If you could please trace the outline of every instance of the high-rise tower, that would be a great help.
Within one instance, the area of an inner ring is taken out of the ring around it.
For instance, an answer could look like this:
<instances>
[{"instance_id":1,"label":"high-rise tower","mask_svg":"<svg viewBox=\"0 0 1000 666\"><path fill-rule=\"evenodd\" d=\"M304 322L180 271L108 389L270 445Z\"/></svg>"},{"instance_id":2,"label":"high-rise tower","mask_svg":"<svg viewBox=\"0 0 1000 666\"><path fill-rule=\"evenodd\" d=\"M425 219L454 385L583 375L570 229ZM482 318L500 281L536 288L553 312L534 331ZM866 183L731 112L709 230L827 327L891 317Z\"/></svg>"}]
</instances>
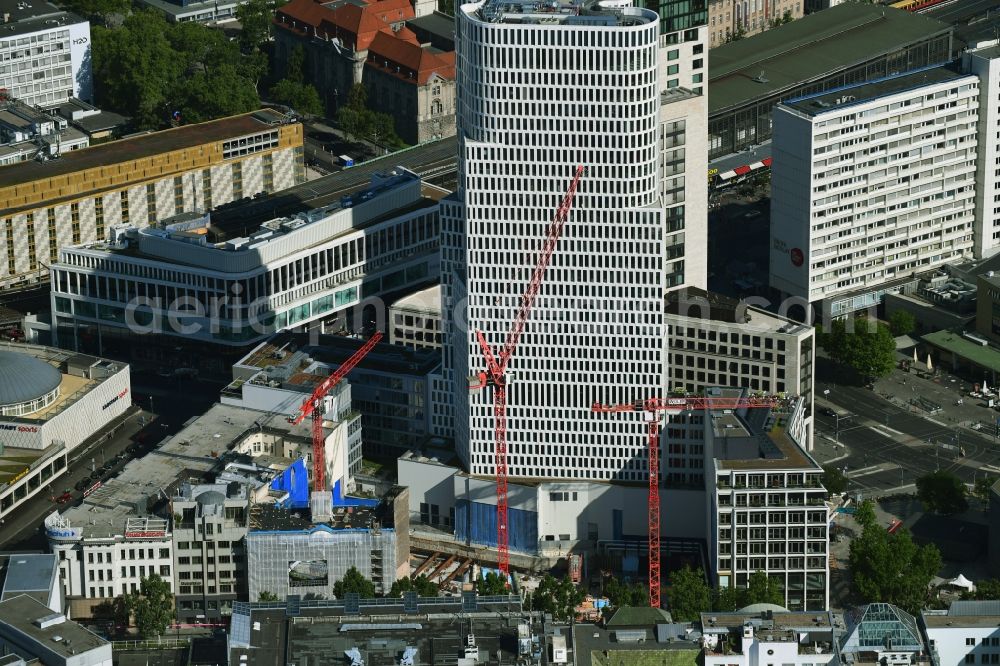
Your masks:
<instances>
[{"instance_id":1,"label":"high-rise tower","mask_svg":"<svg viewBox=\"0 0 1000 666\"><path fill-rule=\"evenodd\" d=\"M629 0L493 0L459 7L457 23L457 118L460 149L458 191L442 203L442 293L446 331L445 378L454 390L456 447L466 469L477 475L493 475L493 410L488 393L467 394L465 377L485 367L474 333L479 328L494 347L501 345L545 236L545 230L578 163L587 169L510 370L514 377L508 390L508 461L510 478L645 482L646 441L632 419L598 419L589 411L592 402L618 403L667 391L664 292L684 284L705 285L705 102L700 90L677 78L680 45L661 37L661 20L656 12L631 6Z\"/></svg>"}]
</instances>

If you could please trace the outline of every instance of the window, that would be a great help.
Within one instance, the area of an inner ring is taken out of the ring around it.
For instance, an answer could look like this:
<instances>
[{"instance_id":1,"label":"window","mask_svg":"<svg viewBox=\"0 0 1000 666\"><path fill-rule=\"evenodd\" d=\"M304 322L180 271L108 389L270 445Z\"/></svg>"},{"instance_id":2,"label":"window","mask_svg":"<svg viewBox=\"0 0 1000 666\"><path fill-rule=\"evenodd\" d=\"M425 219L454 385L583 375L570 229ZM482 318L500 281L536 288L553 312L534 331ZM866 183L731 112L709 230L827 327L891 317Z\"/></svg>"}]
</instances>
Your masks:
<instances>
[{"instance_id":1,"label":"window","mask_svg":"<svg viewBox=\"0 0 1000 666\"><path fill-rule=\"evenodd\" d=\"M968 646L973 646L977 643L975 643L975 638L973 637L967 637L964 643Z\"/></svg>"}]
</instances>

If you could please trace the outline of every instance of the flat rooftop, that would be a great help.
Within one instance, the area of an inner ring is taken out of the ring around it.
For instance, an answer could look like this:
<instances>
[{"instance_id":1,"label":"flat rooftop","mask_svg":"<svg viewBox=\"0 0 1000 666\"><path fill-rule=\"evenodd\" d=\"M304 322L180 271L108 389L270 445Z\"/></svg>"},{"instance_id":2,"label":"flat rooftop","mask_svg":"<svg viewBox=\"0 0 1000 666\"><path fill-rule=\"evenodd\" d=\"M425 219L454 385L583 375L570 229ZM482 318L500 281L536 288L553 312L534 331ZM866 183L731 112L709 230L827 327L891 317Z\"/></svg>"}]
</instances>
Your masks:
<instances>
[{"instance_id":1,"label":"flat rooftop","mask_svg":"<svg viewBox=\"0 0 1000 666\"><path fill-rule=\"evenodd\" d=\"M373 507L357 506L333 506L331 518L327 521L315 522L311 521L308 509L296 509L280 508L270 504L257 503L252 506L249 517L249 532L308 532L326 525L335 530L350 529L365 529L374 526L390 527L382 524L381 516L382 512Z\"/></svg>"},{"instance_id":2,"label":"flat rooftop","mask_svg":"<svg viewBox=\"0 0 1000 666\"><path fill-rule=\"evenodd\" d=\"M941 615L924 613L922 617L925 624L928 628L961 628L965 627L974 628L995 628L1000 627L1000 614L996 615L955 615L947 614Z\"/></svg>"},{"instance_id":3,"label":"flat rooftop","mask_svg":"<svg viewBox=\"0 0 1000 666\"><path fill-rule=\"evenodd\" d=\"M788 434L786 426L788 420L800 406L801 398L791 397L776 402L772 407L747 409L744 416L739 416L732 410L711 410L714 442L714 457L717 468L721 470L741 470L795 468L820 468ZM736 398L745 393L742 389L726 388L720 390L716 395L727 398Z\"/></svg>"},{"instance_id":4,"label":"flat rooftop","mask_svg":"<svg viewBox=\"0 0 1000 666\"><path fill-rule=\"evenodd\" d=\"M28 34L52 28L56 25L51 22L66 26L84 22L82 18L69 12L64 11L44 0L32 0L25 2L18 0L0 0L0 14L6 14L10 16L10 21L4 25L0 40L10 37Z\"/></svg>"},{"instance_id":5,"label":"flat rooftop","mask_svg":"<svg viewBox=\"0 0 1000 666\"><path fill-rule=\"evenodd\" d=\"M604 10L597 0L487 0L472 12L484 22L529 25L556 25L598 27L607 27L641 25L657 19L657 15L651 11L638 9L628 6L614 10Z\"/></svg>"},{"instance_id":6,"label":"flat rooftop","mask_svg":"<svg viewBox=\"0 0 1000 666\"><path fill-rule=\"evenodd\" d=\"M996 371L1000 371L1000 350L989 344L985 345L980 344L961 335L963 334L945 330L924 334L921 338L924 342L949 352L960 358L985 368Z\"/></svg>"},{"instance_id":7,"label":"flat rooftop","mask_svg":"<svg viewBox=\"0 0 1000 666\"><path fill-rule=\"evenodd\" d=\"M370 613L370 607L362 606L363 617L344 615L341 608L310 608L303 602L297 617L288 617L283 603L280 608L253 610L249 619L234 611L234 633L244 634L237 626L249 624L255 629L245 632L252 648L232 647L231 663L270 666L277 663L299 663L304 664L351 663L345 657L346 651L357 648L366 664L395 664L408 646L416 648L415 664L454 664L461 653L471 621L480 655L488 654L492 660L502 650L502 663L516 663L516 621L522 617L516 604L498 608L493 612L462 613L461 599L455 598L453 603L441 603L431 607L420 602L418 613L405 614L401 603L386 607L384 612Z\"/></svg>"},{"instance_id":8,"label":"flat rooftop","mask_svg":"<svg viewBox=\"0 0 1000 666\"><path fill-rule=\"evenodd\" d=\"M441 284L434 285L403 297L391 304L390 308L414 312L441 316Z\"/></svg>"},{"instance_id":9,"label":"flat rooftop","mask_svg":"<svg viewBox=\"0 0 1000 666\"><path fill-rule=\"evenodd\" d=\"M108 658L111 652L109 643L75 622L53 612L44 604L26 595L23 595L0 601L0 625L6 625L35 641L40 645L69 660L76 655L108 645ZM58 618L63 620L57 624L53 624L44 629L37 627L36 622L44 618Z\"/></svg>"},{"instance_id":10,"label":"flat rooftop","mask_svg":"<svg viewBox=\"0 0 1000 666\"><path fill-rule=\"evenodd\" d=\"M741 106L751 101L773 96L895 51L901 48L952 31L947 24L922 15L882 6L858 3L843 3L751 37L725 44L713 50L709 63L708 104L710 116L727 109Z\"/></svg>"},{"instance_id":11,"label":"flat rooftop","mask_svg":"<svg viewBox=\"0 0 1000 666\"><path fill-rule=\"evenodd\" d=\"M61 514L74 527L82 530L84 538L112 537L121 533L127 521L147 513L149 503L168 498L171 485L184 481L209 482L213 472L224 468L223 454L232 449L248 435L257 431L257 423L267 419L263 432L295 434L304 441L309 441L310 433L308 420L294 427L283 418L267 418L267 413L218 403L144 457L129 461L118 476L109 480L85 498L81 504L69 508Z\"/></svg>"},{"instance_id":12,"label":"flat rooftop","mask_svg":"<svg viewBox=\"0 0 1000 666\"><path fill-rule=\"evenodd\" d=\"M953 82L963 79L977 80L976 76L957 73L943 66L937 66L908 73L835 89L816 94L785 101L783 105L809 116L816 116L875 101L889 96L917 90L930 85Z\"/></svg>"},{"instance_id":13,"label":"flat rooftop","mask_svg":"<svg viewBox=\"0 0 1000 666\"><path fill-rule=\"evenodd\" d=\"M122 163L264 131L270 127L289 122L288 117L270 109L263 109L258 111L196 124L182 126L115 141L64 154L60 158L42 163L34 161L0 167L0 188L30 183L35 181L74 173L88 169Z\"/></svg>"},{"instance_id":14,"label":"flat rooftop","mask_svg":"<svg viewBox=\"0 0 1000 666\"><path fill-rule=\"evenodd\" d=\"M794 335L809 330L810 327L795 321L749 305L744 301L693 287L688 287L684 289L671 292L667 295L666 311L673 315L689 317L704 322L721 322L735 324L750 330L764 332L780 332Z\"/></svg>"},{"instance_id":15,"label":"flat rooftop","mask_svg":"<svg viewBox=\"0 0 1000 666\"><path fill-rule=\"evenodd\" d=\"M748 612L740 610L734 612L709 612L701 613L701 622L703 633L717 633L741 628L749 623L755 625L759 628L762 624L779 631L795 631L832 630L834 626L831 612L822 611L808 612L797 612L774 610L767 615L763 612Z\"/></svg>"},{"instance_id":16,"label":"flat rooftop","mask_svg":"<svg viewBox=\"0 0 1000 666\"><path fill-rule=\"evenodd\" d=\"M27 594L46 604L56 575L58 566L55 554L23 554L12 555L7 559L5 576L0 600L5 600L9 598L23 594Z\"/></svg>"}]
</instances>

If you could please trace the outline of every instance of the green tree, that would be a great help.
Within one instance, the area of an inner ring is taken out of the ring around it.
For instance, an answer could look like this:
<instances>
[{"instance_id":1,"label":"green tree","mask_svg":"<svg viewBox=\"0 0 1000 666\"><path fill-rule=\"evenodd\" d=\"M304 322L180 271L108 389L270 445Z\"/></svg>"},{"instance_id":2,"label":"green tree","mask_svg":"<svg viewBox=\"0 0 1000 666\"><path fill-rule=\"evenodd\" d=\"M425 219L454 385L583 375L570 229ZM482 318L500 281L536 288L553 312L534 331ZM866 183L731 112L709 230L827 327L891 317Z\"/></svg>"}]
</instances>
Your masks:
<instances>
[{"instance_id":1,"label":"green tree","mask_svg":"<svg viewBox=\"0 0 1000 666\"><path fill-rule=\"evenodd\" d=\"M997 481L997 477L983 476L976 479L972 492L972 494L984 504L984 510L987 510L990 497L990 492L993 486Z\"/></svg>"},{"instance_id":2,"label":"green tree","mask_svg":"<svg viewBox=\"0 0 1000 666\"><path fill-rule=\"evenodd\" d=\"M947 515L963 512L968 509L968 503L966 499L966 489L963 483L959 478L947 471L941 470L919 477L916 482L917 496L926 510L936 513Z\"/></svg>"},{"instance_id":3,"label":"green tree","mask_svg":"<svg viewBox=\"0 0 1000 666\"><path fill-rule=\"evenodd\" d=\"M402 597L404 592L411 591L416 591L419 596L424 597L434 597L438 596L439 586L424 575L420 575L414 579L408 577L399 579L394 582L389 593L389 597Z\"/></svg>"},{"instance_id":4,"label":"green tree","mask_svg":"<svg viewBox=\"0 0 1000 666\"><path fill-rule=\"evenodd\" d=\"M892 603L913 614L918 613L930 597L929 583L941 567L941 555L934 545L919 546L913 542L909 531L903 528L891 534L876 524L868 524L860 536L851 542L849 558L853 587L859 602L866 603L878 601Z\"/></svg>"},{"instance_id":5,"label":"green tree","mask_svg":"<svg viewBox=\"0 0 1000 666\"><path fill-rule=\"evenodd\" d=\"M741 40L746 37L746 29L742 25L738 25L736 31L731 31L727 28L724 38L724 44Z\"/></svg>"},{"instance_id":6,"label":"green tree","mask_svg":"<svg viewBox=\"0 0 1000 666\"><path fill-rule=\"evenodd\" d=\"M169 584L156 574L152 574L148 577L142 577L138 594L125 595L125 605L130 613L135 619L135 624L141 635L145 638L150 638L162 635L174 618L173 595Z\"/></svg>"},{"instance_id":7,"label":"green tree","mask_svg":"<svg viewBox=\"0 0 1000 666\"><path fill-rule=\"evenodd\" d=\"M344 599L347 593L355 593L359 594L361 598L375 598L375 586L372 581L364 577L356 567L352 566L346 572L343 579L335 582L333 589L335 596L339 599Z\"/></svg>"},{"instance_id":8,"label":"green tree","mask_svg":"<svg viewBox=\"0 0 1000 666\"><path fill-rule=\"evenodd\" d=\"M617 578L611 577L606 580L604 587L604 593L615 607L630 606L649 606L649 601L648 586L642 582L624 583L620 582Z\"/></svg>"},{"instance_id":9,"label":"green tree","mask_svg":"<svg viewBox=\"0 0 1000 666\"><path fill-rule=\"evenodd\" d=\"M783 606L785 603L784 594L778 582L770 577L763 571L757 571L749 576L747 588L742 592L741 607L758 603L767 603Z\"/></svg>"},{"instance_id":10,"label":"green tree","mask_svg":"<svg viewBox=\"0 0 1000 666\"><path fill-rule=\"evenodd\" d=\"M741 607L741 596L740 592L737 588L728 586L720 587L715 590L712 603L713 610L721 612L731 612L736 610Z\"/></svg>"},{"instance_id":11,"label":"green tree","mask_svg":"<svg viewBox=\"0 0 1000 666\"><path fill-rule=\"evenodd\" d=\"M895 368L895 342L891 333L885 325L863 317L837 320L832 323L830 332L822 336L821 342L833 361L851 368L866 381L872 381L887 375Z\"/></svg>"},{"instance_id":12,"label":"green tree","mask_svg":"<svg viewBox=\"0 0 1000 666\"><path fill-rule=\"evenodd\" d=\"M304 83L306 57L304 49L301 44L296 44L289 54L286 65L285 78L293 82L300 83ZM361 87L363 92L363 86L355 83L355 87Z\"/></svg>"},{"instance_id":13,"label":"green tree","mask_svg":"<svg viewBox=\"0 0 1000 666\"><path fill-rule=\"evenodd\" d=\"M858 505L854 517L855 521L863 528L871 526L878 527L878 522L873 502L870 500L865 500Z\"/></svg>"},{"instance_id":14,"label":"green tree","mask_svg":"<svg viewBox=\"0 0 1000 666\"><path fill-rule=\"evenodd\" d=\"M906 310L897 310L890 315L889 322L889 326L891 331L894 336L901 336L908 335L914 331L916 326L916 321L914 316Z\"/></svg>"},{"instance_id":15,"label":"green tree","mask_svg":"<svg viewBox=\"0 0 1000 666\"><path fill-rule=\"evenodd\" d=\"M236 17L242 27L238 40L241 51L248 54L261 48L270 40L270 26L274 15L275 3L268 0L249 0L237 6Z\"/></svg>"},{"instance_id":16,"label":"green tree","mask_svg":"<svg viewBox=\"0 0 1000 666\"><path fill-rule=\"evenodd\" d=\"M841 470L834 465L828 465L823 467L822 484L831 495L838 495L843 493L847 488L847 479Z\"/></svg>"},{"instance_id":17,"label":"green tree","mask_svg":"<svg viewBox=\"0 0 1000 666\"><path fill-rule=\"evenodd\" d=\"M323 104L315 87L309 84L298 83L286 78L279 81L270 89L270 98L277 103L284 104L302 114L320 115L324 113Z\"/></svg>"},{"instance_id":18,"label":"green tree","mask_svg":"<svg viewBox=\"0 0 1000 666\"><path fill-rule=\"evenodd\" d=\"M568 577L557 579L547 573L541 580L538 586L532 595L531 607L535 610L551 614L555 619L567 621L574 617L576 608L582 601L585 595L584 591L573 583Z\"/></svg>"},{"instance_id":19,"label":"green tree","mask_svg":"<svg viewBox=\"0 0 1000 666\"><path fill-rule=\"evenodd\" d=\"M477 591L480 596L493 596L509 594L510 591L507 582L501 574L492 571L487 572L485 576L478 579L477 584Z\"/></svg>"},{"instance_id":20,"label":"green tree","mask_svg":"<svg viewBox=\"0 0 1000 666\"><path fill-rule=\"evenodd\" d=\"M774 18L769 20L769 28L774 28L784 24L790 23L793 19L791 10L785 10L781 17Z\"/></svg>"},{"instance_id":21,"label":"green tree","mask_svg":"<svg viewBox=\"0 0 1000 666\"><path fill-rule=\"evenodd\" d=\"M668 594L670 611L675 621L694 621L700 617L700 613L710 610L712 605L711 591L706 582L704 572L701 568L694 570L686 564L683 568L673 571L670 575L670 588Z\"/></svg>"},{"instance_id":22,"label":"green tree","mask_svg":"<svg viewBox=\"0 0 1000 666\"><path fill-rule=\"evenodd\" d=\"M250 111L260 106L255 84L266 70L266 62L259 53L244 57L235 43L229 41L222 32L193 22L171 24L159 13L149 10L133 13L118 28L110 29L95 25L92 30L93 49L92 53L96 98L101 106L132 117L136 126L145 130L166 126L175 112L180 112L182 122L196 122Z\"/></svg>"},{"instance_id":23,"label":"green tree","mask_svg":"<svg viewBox=\"0 0 1000 666\"><path fill-rule=\"evenodd\" d=\"M278 602L278 597L275 593L268 591L260 591L258 601L263 602Z\"/></svg>"}]
</instances>

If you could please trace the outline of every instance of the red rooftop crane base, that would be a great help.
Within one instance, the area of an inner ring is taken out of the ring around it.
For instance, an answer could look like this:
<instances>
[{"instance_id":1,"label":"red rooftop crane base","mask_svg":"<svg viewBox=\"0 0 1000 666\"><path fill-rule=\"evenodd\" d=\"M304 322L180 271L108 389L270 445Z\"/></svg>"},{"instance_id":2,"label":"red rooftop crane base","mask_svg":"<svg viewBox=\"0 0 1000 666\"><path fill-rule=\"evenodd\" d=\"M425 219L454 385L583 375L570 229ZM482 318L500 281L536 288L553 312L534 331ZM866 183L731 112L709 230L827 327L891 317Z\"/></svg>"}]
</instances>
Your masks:
<instances>
[{"instance_id":1,"label":"red rooftop crane base","mask_svg":"<svg viewBox=\"0 0 1000 666\"><path fill-rule=\"evenodd\" d=\"M774 408L782 403L781 397L769 395L744 397L706 397L692 396L661 398L653 398L628 404L611 405L593 404L592 411L598 413L644 412L646 417L648 444L648 574L650 607L659 608L661 603L661 579L659 469L660 412L676 412L707 410L731 410L747 408Z\"/></svg>"},{"instance_id":2,"label":"red rooftop crane base","mask_svg":"<svg viewBox=\"0 0 1000 666\"><path fill-rule=\"evenodd\" d=\"M322 402L325 397L374 347L382 339L382 332L377 332L367 341L324 381L318 385L310 396L300 405L298 415L289 419L290 424L297 425L308 417L312 416L313 478L313 492L321 492L326 490L325 475L325 462L323 428L323 415Z\"/></svg>"},{"instance_id":3,"label":"red rooftop crane base","mask_svg":"<svg viewBox=\"0 0 1000 666\"><path fill-rule=\"evenodd\" d=\"M529 283L521 298L518 311L500 354L496 357L480 329L475 332L486 363L487 371L478 373L477 383L470 382L470 389L475 390L489 385L493 387L494 416L495 420L495 454L497 501L497 528L498 566L505 580L509 580L510 567L508 523L508 483L506 417L506 369L524 329L534 301L572 205L581 178L584 172L584 166L578 166L568 189L547 231L547 235Z\"/></svg>"}]
</instances>

